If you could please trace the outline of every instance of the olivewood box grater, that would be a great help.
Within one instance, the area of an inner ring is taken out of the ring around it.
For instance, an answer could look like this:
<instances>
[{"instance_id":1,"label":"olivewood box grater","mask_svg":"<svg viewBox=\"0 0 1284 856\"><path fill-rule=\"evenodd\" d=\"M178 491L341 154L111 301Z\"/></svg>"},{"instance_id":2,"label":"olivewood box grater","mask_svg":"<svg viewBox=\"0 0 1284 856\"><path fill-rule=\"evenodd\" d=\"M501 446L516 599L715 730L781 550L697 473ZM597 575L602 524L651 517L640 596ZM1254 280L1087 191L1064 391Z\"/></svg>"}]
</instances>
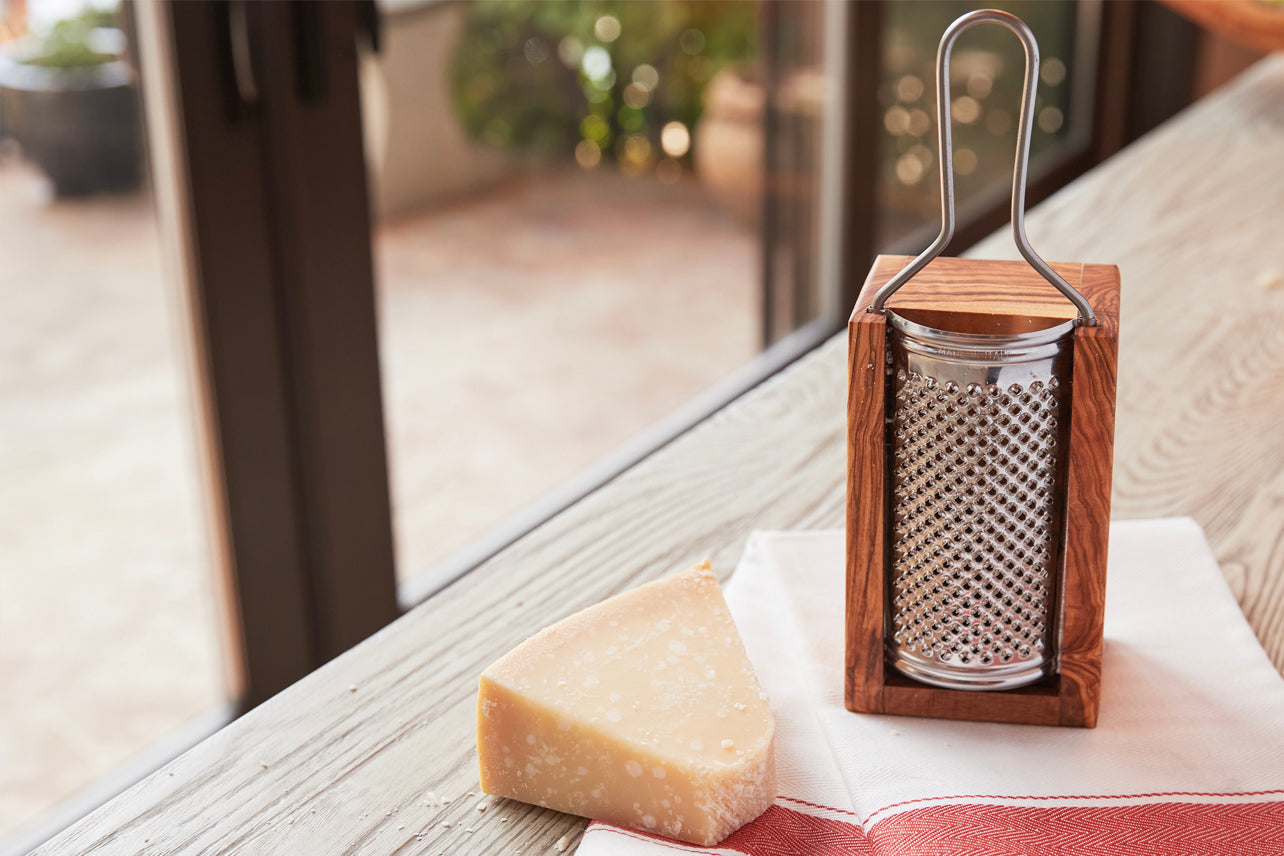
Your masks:
<instances>
[{"instance_id":1,"label":"olivewood box grater","mask_svg":"<svg viewBox=\"0 0 1284 856\"><path fill-rule=\"evenodd\" d=\"M1026 47L1027 64L1012 202L1013 234L1026 262L936 258L952 236L954 217L948 105L939 101L943 228L936 242L918 258L879 256L868 275L849 324L846 703L851 711L1094 727L1098 715L1113 443L1119 295L1119 270L1109 265L1046 264L1030 246L1024 231L1024 188L1038 50L1023 23L1006 13L983 11L965 15L946 31L938 58L938 91L942 93L952 39L974 23L997 22L1016 32Z\"/></svg>"}]
</instances>

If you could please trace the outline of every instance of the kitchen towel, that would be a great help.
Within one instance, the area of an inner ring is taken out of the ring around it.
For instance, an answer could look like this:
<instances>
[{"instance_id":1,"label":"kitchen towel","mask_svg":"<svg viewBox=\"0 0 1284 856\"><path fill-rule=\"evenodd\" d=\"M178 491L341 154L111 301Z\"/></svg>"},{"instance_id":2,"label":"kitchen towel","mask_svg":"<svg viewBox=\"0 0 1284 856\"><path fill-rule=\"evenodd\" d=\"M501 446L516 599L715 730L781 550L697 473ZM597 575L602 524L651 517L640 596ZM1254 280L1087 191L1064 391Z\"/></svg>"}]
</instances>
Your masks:
<instances>
[{"instance_id":1,"label":"kitchen towel","mask_svg":"<svg viewBox=\"0 0 1284 856\"><path fill-rule=\"evenodd\" d=\"M1187 518L1113 523L1111 528L1101 712L1097 729L963 722L849 713L843 703L845 557L842 531L754 532L724 593L777 719L778 799L766 813L711 849L593 822L577 851L584 856L659 856L677 851L772 856L903 856L1209 854L1284 854L1284 682L1260 646L1226 583L1197 524Z\"/></svg>"}]
</instances>

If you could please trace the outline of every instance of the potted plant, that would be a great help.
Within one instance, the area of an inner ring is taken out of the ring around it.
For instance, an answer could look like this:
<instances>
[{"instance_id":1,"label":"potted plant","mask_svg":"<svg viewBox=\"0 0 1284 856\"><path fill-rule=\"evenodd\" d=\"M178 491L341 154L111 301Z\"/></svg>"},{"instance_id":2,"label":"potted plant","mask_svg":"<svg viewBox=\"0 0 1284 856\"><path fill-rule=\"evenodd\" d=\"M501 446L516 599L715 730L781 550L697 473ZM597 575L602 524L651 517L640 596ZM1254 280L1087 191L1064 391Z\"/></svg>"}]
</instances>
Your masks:
<instances>
[{"instance_id":1,"label":"potted plant","mask_svg":"<svg viewBox=\"0 0 1284 856\"><path fill-rule=\"evenodd\" d=\"M141 133L138 98L132 69L121 55L125 37L115 26L115 12L90 9L60 21L43 34L28 36L0 45L0 128L3 134L17 141L25 156L37 164L50 179L58 196L129 190L138 186L141 175Z\"/></svg>"}]
</instances>

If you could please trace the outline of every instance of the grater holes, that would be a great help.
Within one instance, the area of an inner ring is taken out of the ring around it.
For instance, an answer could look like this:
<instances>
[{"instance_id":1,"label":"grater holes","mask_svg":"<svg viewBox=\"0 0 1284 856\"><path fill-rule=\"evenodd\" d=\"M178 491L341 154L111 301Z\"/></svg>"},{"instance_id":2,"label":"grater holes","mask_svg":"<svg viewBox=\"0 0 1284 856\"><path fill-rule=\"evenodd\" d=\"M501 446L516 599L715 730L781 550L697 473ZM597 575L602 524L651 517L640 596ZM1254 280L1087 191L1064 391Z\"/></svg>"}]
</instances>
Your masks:
<instances>
[{"instance_id":1,"label":"grater holes","mask_svg":"<svg viewBox=\"0 0 1284 856\"><path fill-rule=\"evenodd\" d=\"M1050 509L1036 498L1050 486L1054 457L1040 447L1053 433L1056 403L1046 387L1024 389L1014 383L1005 394L997 385L967 384L963 395L954 381L944 382L903 370L897 373L896 412L892 435L894 529L898 543L894 553L892 589L912 596L894 598L894 640L917 656L974 668L1024 659L1016 643L1042 651L1043 624L1032 604L1046 602L1046 561Z\"/></svg>"}]
</instances>

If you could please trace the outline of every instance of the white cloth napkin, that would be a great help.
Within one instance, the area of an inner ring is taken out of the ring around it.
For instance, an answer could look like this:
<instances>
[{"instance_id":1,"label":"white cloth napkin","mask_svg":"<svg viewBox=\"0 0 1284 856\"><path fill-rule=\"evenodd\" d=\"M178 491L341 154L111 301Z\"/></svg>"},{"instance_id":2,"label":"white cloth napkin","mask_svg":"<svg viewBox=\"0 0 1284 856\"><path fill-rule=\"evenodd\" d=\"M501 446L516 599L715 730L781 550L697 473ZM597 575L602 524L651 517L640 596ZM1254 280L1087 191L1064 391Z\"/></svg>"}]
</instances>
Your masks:
<instances>
[{"instance_id":1,"label":"white cloth napkin","mask_svg":"<svg viewBox=\"0 0 1284 856\"><path fill-rule=\"evenodd\" d=\"M655 856L675 851L788 856L795 854L870 854L874 856L1037 854L1284 854L1284 681L1267 658L1228 589L1199 527L1189 518L1115 523L1111 530L1102 705L1097 729L990 724L849 713L843 706L844 606L844 548L842 532L755 532L724 593L777 718L778 799L768 812L714 848L700 848L598 823L591 824L578 851L583 856Z\"/></svg>"}]
</instances>

